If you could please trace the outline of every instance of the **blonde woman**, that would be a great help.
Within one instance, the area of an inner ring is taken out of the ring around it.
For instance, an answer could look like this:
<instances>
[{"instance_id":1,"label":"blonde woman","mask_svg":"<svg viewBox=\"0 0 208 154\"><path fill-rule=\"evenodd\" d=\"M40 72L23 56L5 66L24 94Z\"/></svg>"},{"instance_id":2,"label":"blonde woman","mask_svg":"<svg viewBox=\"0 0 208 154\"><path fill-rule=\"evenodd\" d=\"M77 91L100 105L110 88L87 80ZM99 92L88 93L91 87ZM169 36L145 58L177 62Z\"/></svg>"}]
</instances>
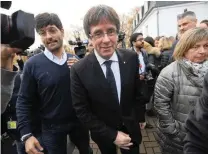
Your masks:
<instances>
[{"instance_id":1,"label":"blonde woman","mask_svg":"<svg viewBox=\"0 0 208 154\"><path fill-rule=\"evenodd\" d=\"M65 44L64 47L64 49L66 53L71 53L69 54L75 55L75 54L74 50L71 50L70 46Z\"/></svg>"},{"instance_id":2,"label":"blonde woman","mask_svg":"<svg viewBox=\"0 0 208 154\"><path fill-rule=\"evenodd\" d=\"M161 70L170 63L169 62L169 61L172 55L172 49L171 51L172 44L170 40L168 39L170 38L165 37L161 37L163 38L160 38L158 46L159 47L161 51L161 55L160 68Z\"/></svg>"},{"instance_id":3,"label":"blonde woman","mask_svg":"<svg viewBox=\"0 0 208 154\"><path fill-rule=\"evenodd\" d=\"M176 61L172 63L163 69L160 74L157 80L155 87L155 99L154 106L157 113L158 121L158 125L157 129L156 138L161 148L163 154L183 154L183 141L186 134L186 131L184 127L184 124L187 118L189 112L194 108L199 97L202 91L203 80L205 75L208 70L208 29L195 28L190 30L189 30L183 34L177 45L173 55Z\"/></svg>"}]
</instances>

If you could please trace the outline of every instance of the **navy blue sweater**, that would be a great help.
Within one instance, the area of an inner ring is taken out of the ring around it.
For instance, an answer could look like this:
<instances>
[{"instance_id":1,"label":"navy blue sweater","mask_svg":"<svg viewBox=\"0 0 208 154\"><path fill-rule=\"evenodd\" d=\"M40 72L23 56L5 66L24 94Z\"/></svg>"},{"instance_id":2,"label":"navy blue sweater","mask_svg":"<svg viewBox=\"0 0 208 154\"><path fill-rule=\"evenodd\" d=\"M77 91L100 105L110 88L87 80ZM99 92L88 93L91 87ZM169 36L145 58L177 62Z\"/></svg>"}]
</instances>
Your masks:
<instances>
[{"instance_id":1,"label":"navy blue sweater","mask_svg":"<svg viewBox=\"0 0 208 154\"><path fill-rule=\"evenodd\" d=\"M72 104L71 94L70 87L70 70L67 65L67 61L64 65L59 65L55 63L50 60L42 53L29 59L25 65L23 73L23 78L16 107L16 110L18 122L18 127L20 131L21 135L24 135L31 132L31 112L32 106L36 105L40 106L38 108L37 115L40 115L41 121L44 123L57 124L68 123L77 119ZM35 103L34 100L39 100ZM67 57L72 56L71 54Z\"/></svg>"}]
</instances>

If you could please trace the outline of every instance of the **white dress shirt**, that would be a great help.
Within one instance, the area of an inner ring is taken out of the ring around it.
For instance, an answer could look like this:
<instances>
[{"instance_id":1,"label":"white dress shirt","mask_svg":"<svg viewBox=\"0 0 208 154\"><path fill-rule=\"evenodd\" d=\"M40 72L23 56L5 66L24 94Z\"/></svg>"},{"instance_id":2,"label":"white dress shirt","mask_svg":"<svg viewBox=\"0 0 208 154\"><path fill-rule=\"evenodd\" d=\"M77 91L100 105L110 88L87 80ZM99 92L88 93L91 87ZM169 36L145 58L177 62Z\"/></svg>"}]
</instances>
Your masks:
<instances>
[{"instance_id":1,"label":"white dress shirt","mask_svg":"<svg viewBox=\"0 0 208 154\"><path fill-rule=\"evenodd\" d=\"M67 55L65 51L63 51L61 58L59 58L56 56L46 48L45 47L44 53L47 58L53 62L59 65L63 65L67 60Z\"/></svg>"},{"instance_id":2,"label":"white dress shirt","mask_svg":"<svg viewBox=\"0 0 208 154\"><path fill-rule=\"evenodd\" d=\"M141 74L145 72L145 67L144 58L141 51L140 50L139 54L135 48L134 49L137 53L139 61L140 66L139 67L139 74Z\"/></svg>"},{"instance_id":3,"label":"white dress shirt","mask_svg":"<svg viewBox=\"0 0 208 154\"><path fill-rule=\"evenodd\" d=\"M116 83L118 98L120 104L121 87L121 84L120 71L118 57L115 51L114 53L110 59L109 60L112 60L111 68L114 75L114 76ZM98 51L94 50L95 55L103 71L105 78L106 76L106 65L103 63L106 61L108 61L104 59L96 52Z\"/></svg>"}]
</instances>

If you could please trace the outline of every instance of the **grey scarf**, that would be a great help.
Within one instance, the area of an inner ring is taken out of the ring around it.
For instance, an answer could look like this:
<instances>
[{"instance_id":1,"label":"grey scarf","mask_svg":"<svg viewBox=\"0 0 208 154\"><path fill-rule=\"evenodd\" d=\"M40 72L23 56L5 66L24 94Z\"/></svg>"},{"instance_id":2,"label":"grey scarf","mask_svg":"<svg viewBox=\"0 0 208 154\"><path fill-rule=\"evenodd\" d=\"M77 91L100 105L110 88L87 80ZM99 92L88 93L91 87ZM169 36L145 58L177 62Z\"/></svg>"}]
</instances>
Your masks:
<instances>
[{"instance_id":1,"label":"grey scarf","mask_svg":"<svg viewBox=\"0 0 208 154\"><path fill-rule=\"evenodd\" d=\"M194 85L198 87L202 87L204 79L205 74L208 72L208 62L207 60L202 63L194 63L186 59L182 59L184 60L179 60L178 62L186 76L188 80L190 80Z\"/></svg>"}]
</instances>

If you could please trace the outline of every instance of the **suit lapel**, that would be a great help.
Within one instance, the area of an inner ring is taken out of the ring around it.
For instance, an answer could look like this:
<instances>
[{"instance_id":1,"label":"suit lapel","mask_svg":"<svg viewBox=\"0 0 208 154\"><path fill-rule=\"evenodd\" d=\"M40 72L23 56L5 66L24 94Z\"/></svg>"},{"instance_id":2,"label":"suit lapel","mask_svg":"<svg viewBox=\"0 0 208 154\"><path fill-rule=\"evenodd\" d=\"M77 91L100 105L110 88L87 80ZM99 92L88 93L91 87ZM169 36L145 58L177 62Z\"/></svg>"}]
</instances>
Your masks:
<instances>
[{"instance_id":1,"label":"suit lapel","mask_svg":"<svg viewBox=\"0 0 208 154\"><path fill-rule=\"evenodd\" d=\"M88 55L88 59L91 63L92 67L93 79L92 79L97 86L99 85L100 87L104 93L109 94L109 96L111 96L111 92L110 94L108 83L105 77L102 69L94 53ZM128 71L127 66L128 64L125 57L122 52L116 51L118 57L120 73L121 83L121 90L120 101L120 105L124 100L124 91L125 87L124 87L126 82L127 82L128 75ZM117 103L116 102L115 107L119 104Z\"/></svg>"},{"instance_id":2,"label":"suit lapel","mask_svg":"<svg viewBox=\"0 0 208 154\"><path fill-rule=\"evenodd\" d=\"M128 73L127 72L126 65L127 67L127 60L126 62L125 58L121 52L117 51L116 52L118 56L119 64L120 73L121 83L121 92L120 99L120 103L121 105L124 99L123 96L124 98L124 88L125 88L124 86L126 82Z\"/></svg>"}]
</instances>

